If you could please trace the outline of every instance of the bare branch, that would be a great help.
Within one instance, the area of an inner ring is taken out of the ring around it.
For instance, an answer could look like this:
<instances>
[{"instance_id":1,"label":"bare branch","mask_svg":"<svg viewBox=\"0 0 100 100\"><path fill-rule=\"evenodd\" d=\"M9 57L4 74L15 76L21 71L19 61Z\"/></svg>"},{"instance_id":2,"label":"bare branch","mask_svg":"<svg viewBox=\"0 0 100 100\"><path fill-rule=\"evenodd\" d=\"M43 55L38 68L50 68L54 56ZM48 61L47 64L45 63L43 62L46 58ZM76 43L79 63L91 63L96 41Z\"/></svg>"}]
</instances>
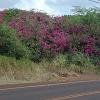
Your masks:
<instances>
[{"instance_id":1,"label":"bare branch","mask_svg":"<svg viewBox=\"0 0 100 100\"><path fill-rule=\"evenodd\" d=\"M99 4L100 4L100 0L88 0Z\"/></svg>"}]
</instances>

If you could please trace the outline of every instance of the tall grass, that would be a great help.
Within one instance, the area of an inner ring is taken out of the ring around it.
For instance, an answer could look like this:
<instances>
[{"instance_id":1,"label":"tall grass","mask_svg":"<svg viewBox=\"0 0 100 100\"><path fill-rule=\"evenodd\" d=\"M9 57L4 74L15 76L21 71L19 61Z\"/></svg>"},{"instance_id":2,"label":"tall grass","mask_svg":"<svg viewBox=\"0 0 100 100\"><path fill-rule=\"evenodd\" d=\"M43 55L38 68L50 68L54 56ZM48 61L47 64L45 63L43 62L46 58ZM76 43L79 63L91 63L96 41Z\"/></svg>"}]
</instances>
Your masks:
<instances>
[{"instance_id":1,"label":"tall grass","mask_svg":"<svg viewBox=\"0 0 100 100\"><path fill-rule=\"evenodd\" d=\"M27 59L23 59L17 60L16 59L12 57L0 56L0 79L7 80L24 80L31 81L29 80L34 81L43 81L50 80L54 78L55 78L59 77L55 74L50 70L49 71L50 65L50 63L49 62L45 62L45 59L43 62L39 63L35 63Z\"/></svg>"},{"instance_id":2,"label":"tall grass","mask_svg":"<svg viewBox=\"0 0 100 100\"><path fill-rule=\"evenodd\" d=\"M74 73L80 73L95 72L100 71L97 69L99 68L95 66L91 63L85 57L81 58L82 55L77 55L76 57L72 57L72 59L71 64L67 63L69 62L69 60L67 56L69 55L65 55L61 54L56 57L56 58L51 61L46 60L46 59L39 63L35 63L27 59L23 59L17 60L16 59L12 57L0 56L0 79L7 80L21 80L34 81L38 82L36 81L45 81L55 79L57 79L61 77L76 76L78 75ZM82 61L80 64L79 61ZM79 63L76 63L77 62Z\"/></svg>"}]
</instances>

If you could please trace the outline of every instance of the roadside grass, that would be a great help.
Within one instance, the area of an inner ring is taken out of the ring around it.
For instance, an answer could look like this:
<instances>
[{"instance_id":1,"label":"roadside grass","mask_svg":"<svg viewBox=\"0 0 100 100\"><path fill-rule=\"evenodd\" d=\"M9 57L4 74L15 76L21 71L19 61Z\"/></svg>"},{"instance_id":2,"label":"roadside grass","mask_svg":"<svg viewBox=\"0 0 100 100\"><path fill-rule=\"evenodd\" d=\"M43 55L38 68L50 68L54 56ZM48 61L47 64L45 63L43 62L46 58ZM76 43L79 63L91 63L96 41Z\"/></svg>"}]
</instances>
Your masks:
<instances>
[{"instance_id":1,"label":"roadside grass","mask_svg":"<svg viewBox=\"0 0 100 100\"><path fill-rule=\"evenodd\" d=\"M23 59L17 60L16 59L12 57L0 56L0 79L2 83L6 81L8 81L8 84L12 79L15 84L17 79L20 82L32 82L30 81L34 82L49 81L49 80L58 79L58 80L62 77L66 78L69 77L78 77L78 74L87 73L94 73L99 72L99 71L96 66L95 66L91 64L91 66L81 66L73 64L69 64L67 63L68 59L66 59L66 55L58 55L58 57L57 57L51 61L49 61L46 59L45 58L42 62L38 63L35 63L27 59Z\"/></svg>"},{"instance_id":2,"label":"roadside grass","mask_svg":"<svg viewBox=\"0 0 100 100\"><path fill-rule=\"evenodd\" d=\"M41 81L45 81L55 78L59 77L57 75L53 73L48 69L50 64L49 63L44 61L40 63L36 63L29 61L31 60L24 59L16 60L15 58L11 57L0 56L0 80L9 80L7 81L12 80L20 80L33 81L35 82L36 80L36 82Z\"/></svg>"}]
</instances>

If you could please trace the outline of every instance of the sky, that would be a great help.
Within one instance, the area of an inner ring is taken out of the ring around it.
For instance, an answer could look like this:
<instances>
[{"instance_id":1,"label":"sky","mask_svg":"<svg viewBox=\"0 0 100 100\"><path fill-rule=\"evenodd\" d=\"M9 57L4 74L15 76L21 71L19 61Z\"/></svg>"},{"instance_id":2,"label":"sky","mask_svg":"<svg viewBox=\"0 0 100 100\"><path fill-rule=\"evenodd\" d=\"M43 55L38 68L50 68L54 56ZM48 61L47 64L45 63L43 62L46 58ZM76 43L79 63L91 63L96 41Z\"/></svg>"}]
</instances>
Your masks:
<instances>
[{"instance_id":1,"label":"sky","mask_svg":"<svg viewBox=\"0 0 100 100\"><path fill-rule=\"evenodd\" d=\"M88 0L0 0L0 10L11 8L16 8L25 10L29 10L33 9L47 13L51 15L69 15L73 13L72 10L74 6L88 7L86 8L96 6L96 7L100 7L100 2L99 4L94 2L92 2Z\"/></svg>"}]
</instances>

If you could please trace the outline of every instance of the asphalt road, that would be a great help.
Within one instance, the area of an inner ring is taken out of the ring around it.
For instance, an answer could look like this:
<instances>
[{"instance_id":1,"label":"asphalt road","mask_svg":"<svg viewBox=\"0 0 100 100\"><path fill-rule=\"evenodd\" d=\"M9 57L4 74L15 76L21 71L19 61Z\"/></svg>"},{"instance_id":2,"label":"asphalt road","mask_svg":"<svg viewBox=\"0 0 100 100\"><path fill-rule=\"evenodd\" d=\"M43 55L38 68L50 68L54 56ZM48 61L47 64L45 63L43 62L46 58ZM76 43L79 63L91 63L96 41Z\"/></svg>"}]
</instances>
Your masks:
<instances>
[{"instance_id":1,"label":"asphalt road","mask_svg":"<svg viewBox=\"0 0 100 100\"><path fill-rule=\"evenodd\" d=\"M0 100L100 100L100 81L96 80L98 81L81 81L77 82L61 83L55 84L43 85L27 86L23 87L3 88L0 89Z\"/></svg>"}]
</instances>

